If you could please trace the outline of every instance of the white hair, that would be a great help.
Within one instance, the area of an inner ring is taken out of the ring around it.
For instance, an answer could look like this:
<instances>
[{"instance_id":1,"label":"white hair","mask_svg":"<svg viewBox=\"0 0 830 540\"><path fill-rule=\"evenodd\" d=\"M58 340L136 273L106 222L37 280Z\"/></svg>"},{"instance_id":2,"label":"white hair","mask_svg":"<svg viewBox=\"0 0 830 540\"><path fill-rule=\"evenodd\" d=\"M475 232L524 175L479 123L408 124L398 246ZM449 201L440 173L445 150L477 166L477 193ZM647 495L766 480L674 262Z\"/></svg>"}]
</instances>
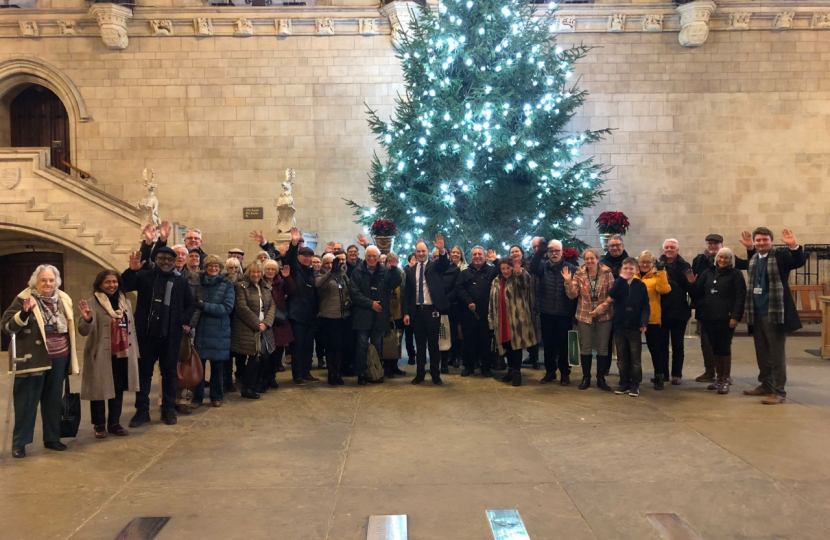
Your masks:
<instances>
[{"instance_id":1,"label":"white hair","mask_svg":"<svg viewBox=\"0 0 830 540\"><path fill-rule=\"evenodd\" d=\"M202 234L202 233L199 229L195 228L190 229L186 230L185 235L185 237L188 233L193 232L198 234L201 240Z\"/></svg>"},{"instance_id":2,"label":"white hair","mask_svg":"<svg viewBox=\"0 0 830 540\"><path fill-rule=\"evenodd\" d=\"M271 259L271 258L270 254L266 251L264 250L262 250L258 252L255 258L255 259L259 259L259 258L264 255L268 258L266 259Z\"/></svg>"},{"instance_id":3,"label":"white hair","mask_svg":"<svg viewBox=\"0 0 830 540\"><path fill-rule=\"evenodd\" d=\"M548 248L557 247L561 249L562 249L563 245L561 241L557 240L552 240L548 242Z\"/></svg>"},{"instance_id":4,"label":"white hair","mask_svg":"<svg viewBox=\"0 0 830 540\"><path fill-rule=\"evenodd\" d=\"M333 261L335 257L333 253L325 253L322 257L322 262L324 263Z\"/></svg>"},{"instance_id":5,"label":"white hair","mask_svg":"<svg viewBox=\"0 0 830 540\"><path fill-rule=\"evenodd\" d=\"M679 242L674 238L667 238L669 239L665 239L663 243L662 248L665 249L666 243L670 242L674 242L677 246L679 250Z\"/></svg>"},{"instance_id":6,"label":"white hair","mask_svg":"<svg viewBox=\"0 0 830 540\"><path fill-rule=\"evenodd\" d=\"M55 285L57 289L62 285L62 281L59 270L55 266L48 264L40 264L35 270L32 274L28 282L28 286L33 289L35 288L40 274L45 271L48 271L54 274L55 280Z\"/></svg>"},{"instance_id":7,"label":"white hair","mask_svg":"<svg viewBox=\"0 0 830 540\"><path fill-rule=\"evenodd\" d=\"M189 248L188 248L183 244L175 244L171 249L175 251L175 250L180 248L185 250L189 252Z\"/></svg>"},{"instance_id":8,"label":"white hair","mask_svg":"<svg viewBox=\"0 0 830 540\"><path fill-rule=\"evenodd\" d=\"M262 267L263 271L270 266L276 267L278 271L279 269L279 263L274 260L270 259L263 262Z\"/></svg>"},{"instance_id":9,"label":"white hair","mask_svg":"<svg viewBox=\"0 0 830 540\"><path fill-rule=\"evenodd\" d=\"M375 252L379 257L381 254L380 249L373 245L369 245L369 246L365 248L365 252L363 253L368 254L369 251Z\"/></svg>"},{"instance_id":10,"label":"white hair","mask_svg":"<svg viewBox=\"0 0 830 540\"><path fill-rule=\"evenodd\" d=\"M723 247L717 252L716 257L716 258L722 254L720 253L724 253L729 256L730 261L730 265L734 267L735 265L735 257L734 253L732 249L728 247Z\"/></svg>"}]
</instances>

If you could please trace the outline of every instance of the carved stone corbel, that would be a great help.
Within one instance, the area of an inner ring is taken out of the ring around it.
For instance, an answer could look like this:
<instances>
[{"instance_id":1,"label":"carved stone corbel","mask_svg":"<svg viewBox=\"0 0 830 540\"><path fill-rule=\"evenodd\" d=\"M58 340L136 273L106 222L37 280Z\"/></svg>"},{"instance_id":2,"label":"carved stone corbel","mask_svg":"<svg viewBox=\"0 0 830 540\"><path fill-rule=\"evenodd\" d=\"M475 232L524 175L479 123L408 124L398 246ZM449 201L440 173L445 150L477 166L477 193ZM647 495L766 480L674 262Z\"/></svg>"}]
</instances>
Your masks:
<instances>
[{"instance_id":1,"label":"carved stone corbel","mask_svg":"<svg viewBox=\"0 0 830 540\"><path fill-rule=\"evenodd\" d=\"M133 17L133 13L131 9L118 4L106 3L95 3L90 9L89 14L96 19L100 30L102 39L106 46L112 49L121 50L127 48L129 41L127 30L127 20Z\"/></svg>"},{"instance_id":2,"label":"carved stone corbel","mask_svg":"<svg viewBox=\"0 0 830 540\"><path fill-rule=\"evenodd\" d=\"M276 21L276 25L277 35L285 36L289 36L293 34L293 27L291 19L280 19Z\"/></svg>"},{"instance_id":3,"label":"carved stone corbel","mask_svg":"<svg viewBox=\"0 0 830 540\"><path fill-rule=\"evenodd\" d=\"M678 6L676 10L680 17L681 30L679 34L679 43L685 47L697 47L703 44L708 37L709 31L708 23L711 15L715 12L717 6L713 0L697 0L696 1Z\"/></svg>"},{"instance_id":4,"label":"carved stone corbel","mask_svg":"<svg viewBox=\"0 0 830 540\"><path fill-rule=\"evenodd\" d=\"M381 9L381 13L389 19L392 28L391 37L392 42L395 47L400 45L402 35L408 31L409 23L417 15L418 6L415 2L395 0L384 5Z\"/></svg>"},{"instance_id":5,"label":"carved stone corbel","mask_svg":"<svg viewBox=\"0 0 830 540\"><path fill-rule=\"evenodd\" d=\"M791 29L795 13L796 12L783 12L778 14L775 18L773 24L773 29Z\"/></svg>"}]
</instances>

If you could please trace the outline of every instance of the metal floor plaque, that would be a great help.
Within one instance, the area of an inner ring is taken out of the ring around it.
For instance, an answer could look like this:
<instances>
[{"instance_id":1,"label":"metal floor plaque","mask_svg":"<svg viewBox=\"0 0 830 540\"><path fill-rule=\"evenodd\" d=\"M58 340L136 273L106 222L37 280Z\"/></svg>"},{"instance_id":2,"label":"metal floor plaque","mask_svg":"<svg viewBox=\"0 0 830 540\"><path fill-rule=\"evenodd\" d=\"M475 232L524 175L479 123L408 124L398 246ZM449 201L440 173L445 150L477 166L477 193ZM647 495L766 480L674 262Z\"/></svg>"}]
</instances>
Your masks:
<instances>
[{"instance_id":1,"label":"metal floor plaque","mask_svg":"<svg viewBox=\"0 0 830 540\"><path fill-rule=\"evenodd\" d=\"M657 530L668 540L703 540L701 535L696 531L675 513L651 513L645 515L648 519Z\"/></svg>"},{"instance_id":2,"label":"metal floor plaque","mask_svg":"<svg viewBox=\"0 0 830 540\"><path fill-rule=\"evenodd\" d=\"M529 540L529 536L520 516L518 510L489 510L486 512L493 534L495 540Z\"/></svg>"},{"instance_id":3,"label":"metal floor plaque","mask_svg":"<svg viewBox=\"0 0 830 540\"><path fill-rule=\"evenodd\" d=\"M169 517L143 517L133 519L118 535L114 540L153 540L164 527L171 518Z\"/></svg>"},{"instance_id":4,"label":"metal floor plaque","mask_svg":"<svg viewBox=\"0 0 830 540\"><path fill-rule=\"evenodd\" d=\"M369 519L367 534L367 540L407 540L408 536L407 527L407 515L371 515Z\"/></svg>"}]
</instances>

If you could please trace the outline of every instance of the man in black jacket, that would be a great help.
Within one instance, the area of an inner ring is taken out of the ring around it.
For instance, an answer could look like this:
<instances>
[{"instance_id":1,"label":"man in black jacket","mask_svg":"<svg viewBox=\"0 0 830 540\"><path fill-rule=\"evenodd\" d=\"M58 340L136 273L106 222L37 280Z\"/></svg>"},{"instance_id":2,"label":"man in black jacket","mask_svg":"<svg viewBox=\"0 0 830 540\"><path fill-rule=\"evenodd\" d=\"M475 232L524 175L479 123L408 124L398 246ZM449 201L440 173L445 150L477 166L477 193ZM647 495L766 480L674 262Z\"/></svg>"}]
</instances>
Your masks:
<instances>
[{"instance_id":1,"label":"man in black jacket","mask_svg":"<svg viewBox=\"0 0 830 540\"><path fill-rule=\"evenodd\" d=\"M430 373L434 384L441 385L439 340L440 317L442 313L448 313L450 306L445 294L442 277L449 266L450 261L444 246L444 237L436 233L434 245L439 251L439 257L436 261L429 260L429 250L423 239L416 244L416 265L406 268L406 281L404 287L404 300L403 305L404 325L413 325L416 343L417 357L417 373L411 384L419 384L424 381L427 352L428 346L430 362Z\"/></svg>"},{"instance_id":2,"label":"man in black jacket","mask_svg":"<svg viewBox=\"0 0 830 540\"><path fill-rule=\"evenodd\" d=\"M600 263L604 265L610 269L615 279L619 276L620 269L623 261L629 257L625 249L623 237L620 235L614 235L607 241L607 251L600 259Z\"/></svg>"},{"instance_id":3,"label":"man in black jacket","mask_svg":"<svg viewBox=\"0 0 830 540\"><path fill-rule=\"evenodd\" d=\"M564 280L562 273L563 268L568 268L573 275L579 267L562 260L562 243L556 239L548 243L547 260L544 260L544 250L539 250L532 256L529 272L539 278L537 293L537 306L540 313L546 375L541 379L541 383L549 383L556 380L556 370L559 369L561 374L560 385L565 386L570 384L570 366L568 360L568 331L573 330L573 322L578 300L568 298L565 293Z\"/></svg>"},{"instance_id":4,"label":"man in black jacket","mask_svg":"<svg viewBox=\"0 0 830 540\"><path fill-rule=\"evenodd\" d=\"M314 273L311 263L313 255L313 249L299 246L303 234L295 227L290 230L291 242L282 262L290 267L290 274L296 284L294 290L288 297L288 316L292 329L294 340L290 346L292 361L291 365L294 385L301 386L308 382L316 382L320 380L311 375L313 349L318 307L317 292L314 282Z\"/></svg>"},{"instance_id":5,"label":"man in black jacket","mask_svg":"<svg viewBox=\"0 0 830 540\"><path fill-rule=\"evenodd\" d=\"M490 349L493 334L488 325L489 302L490 292L493 280L497 277L499 272L497 268L485 262L486 255L483 247L477 246L472 249L471 259L473 263L460 274L456 287L456 293L462 312L462 329L464 337L464 369L461 374L462 377L473 375L477 363L480 367L482 376L491 377L491 366L492 354Z\"/></svg>"},{"instance_id":6,"label":"man in black jacket","mask_svg":"<svg viewBox=\"0 0 830 540\"><path fill-rule=\"evenodd\" d=\"M183 333L191 331L189 325L195 309L195 303L188 281L174 268L175 252L165 246L157 250L154 267L148 267L137 251L130 255L129 267L122 275L124 292L138 291L135 315L135 325L139 348L139 377L140 389L136 396L136 413L130 421L130 427L138 427L150 420L149 409L150 402L149 395L155 363L159 362L162 390L162 420L169 425L177 424L175 404L177 381L177 360Z\"/></svg>"},{"instance_id":7,"label":"man in black jacket","mask_svg":"<svg viewBox=\"0 0 830 540\"><path fill-rule=\"evenodd\" d=\"M750 260L748 270L749 283L745 306L747 323L754 325L753 335L759 374L760 387L744 391L745 395L766 396L762 404L780 404L786 402L786 359L785 352L786 334L802 327L788 283L790 272L804 266L807 260L791 229L783 229L781 241L790 249L772 249L773 234L767 227L760 227L753 230L752 237L756 253Z\"/></svg>"}]
</instances>

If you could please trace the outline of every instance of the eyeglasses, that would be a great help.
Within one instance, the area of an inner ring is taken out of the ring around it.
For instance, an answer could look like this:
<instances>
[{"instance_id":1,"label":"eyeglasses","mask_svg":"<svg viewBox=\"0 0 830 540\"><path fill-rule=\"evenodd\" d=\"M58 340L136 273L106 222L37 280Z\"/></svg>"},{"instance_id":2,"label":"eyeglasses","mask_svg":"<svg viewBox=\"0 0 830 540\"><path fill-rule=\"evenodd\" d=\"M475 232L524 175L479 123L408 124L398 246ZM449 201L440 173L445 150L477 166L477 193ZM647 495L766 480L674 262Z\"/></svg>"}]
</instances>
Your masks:
<instances>
[{"instance_id":1,"label":"eyeglasses","mask_svg":"<svg viewBox=\"0 0 830 540\"><path fill-rule=\"evenodd\" d=\"M205 268L220 268L220 265L216 263L213 263L206 265Z\"/></svg>"},{"instance_id":2,"label":"eyeglasses","mask_svg":"<svg viewBox=\"0 0 830 540\"><path fill-rule=\"evenodd\" d=\"M622 244L608 244L608 248L621 248L622 246Z\"/></svg>"},{"instance_id":3,"label":"eyeglasses","mask_svg":"<svg viewBox=\"0 0 830 540\"><path fill-rule=\"evenodd\" d=\"M186 239L184 240L200 240L200 237L188 236L184 238Z\"/></svg>"},{"instance_id":4,"label":"eyeglasses","mask_svg":"<svg viewBox=\"0 0 830 540\"><path fill-rule=\"evenodd\" d=\"M560 249L548 249L547 252L550 253L562 253L562 250Z\"/></svg>"},{"instance_id":5,"label":"eyeglasses","mask_svg":"<svg viewBox=\"0 0 830 540\"><path fill-rule=\"evenodd\" d=\"M169 256L157 256L156 259L156 261L163 262L170 262L174 261L174 258Z\"/></svg>"}]
</instances>

